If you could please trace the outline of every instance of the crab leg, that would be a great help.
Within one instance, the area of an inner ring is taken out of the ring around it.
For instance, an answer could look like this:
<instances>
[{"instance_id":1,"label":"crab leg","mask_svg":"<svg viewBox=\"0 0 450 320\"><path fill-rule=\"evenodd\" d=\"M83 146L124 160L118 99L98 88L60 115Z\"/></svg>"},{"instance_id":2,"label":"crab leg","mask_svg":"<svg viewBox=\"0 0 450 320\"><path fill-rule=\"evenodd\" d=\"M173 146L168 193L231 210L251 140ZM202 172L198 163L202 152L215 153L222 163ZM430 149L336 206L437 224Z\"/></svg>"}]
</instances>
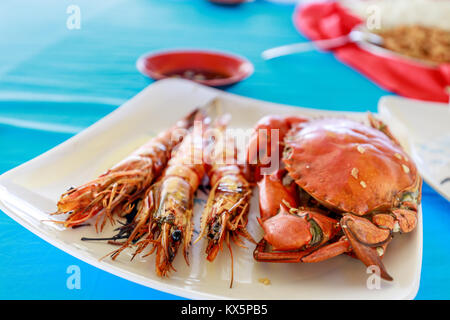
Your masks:
<instances>
[{"instance_id":1,"label":"crab leg","mask_svg":"<svg viewBox=\"0 0 450 320\"><path fill-rule=\"evenodd\" d=\"M313 250L312 248L307 250L283 251L270 251L270 245L267 240L266 241L263 237L257 245L254 251L253 255L254 259L258 261L269 262L297 263L301 262L302 258L310 254Z\"/></svg>"},{"instance_id":2,"label":"crab leg","mask_svg":"<svg viewBox=\"0 0 450 320\"><path fill-rule=\"evenodd\" d=\"M352 253L367 266L375 265L379 267L381 278L388 280L392 280L392 278L387 272L381 260L392 237L394 232L408 233L415 229L417 222L417 203L420 203L420 191L422 183L420 177L417 182L416 192L405 192L399 199L397 207L388 212L375 213L371 216L370 220L350 214L344 215L340 222L344 232L349 242L352 249Z\"/></svg>"},{"instance_id":3,"label":"crab leg","mask_svg":"<svg viewBox=\"0 0 450 320\"><path fill-rule=\"evenodd\" d=\"M417 222L417 206L415 202L403 201L400 208L393 209L390 213L378 213L373 215L370 220L350 214L344 216L341 220L342 227L354 254L360 260L367 266L375 265L379 267L381 278L388 280L392 280L392 278L387 272L381 260L391 239L394 232L408 233L415 229Z\"/></svg>"},{"instance_id":4,"label":"crab leg","mask_svg":"<svg viewBox=\"0 0 450 320\"><path fill-rule=\"evenodd\" d=\"M379 268L381 277L386 280L392 280L381 260L392 237L393 232L398 231L405 233L414 230L416 223L416 211L408 209L394 209L391 214L383 213L379 213L372 216L372 221L352 214L346 214L340 221L342 229L345 235L338 241L324 246L308 255L302 257L301 262L309 263L322 261L344 253L349 253L359 259L367 266L376 266Z\"/></svg>"},{"instance_id":5,"label":"crab leg","mask_svg":"<svg viewBox=\"0 0 450 320\"><path fill-rule=\"evenodd\" d=\"M378 227L369 220L350 214L343 216L340 223L351 247L352 251L358 259L362 261L367 267L372 266L376 266L380 269L380 274L383 279L390 281L394 279L388 274L384 265L381 260L381 256L377 249L378 248L388 244L392 237L392 231L389 229L383 229Z\"/></svg>"},{"instance_id":6,"label":"crab leg","mask_svg":"<svg viewBox=\"0 0 450 320\"><path fill-rule=\"evenodd\" d=\"M351 252L351 246L349 242L345 237L341 237L338 241L325 245L302 257L301 262L308 263L314 263L323 261L337 256L341 254Z\"/></svg>"}]
</instances>

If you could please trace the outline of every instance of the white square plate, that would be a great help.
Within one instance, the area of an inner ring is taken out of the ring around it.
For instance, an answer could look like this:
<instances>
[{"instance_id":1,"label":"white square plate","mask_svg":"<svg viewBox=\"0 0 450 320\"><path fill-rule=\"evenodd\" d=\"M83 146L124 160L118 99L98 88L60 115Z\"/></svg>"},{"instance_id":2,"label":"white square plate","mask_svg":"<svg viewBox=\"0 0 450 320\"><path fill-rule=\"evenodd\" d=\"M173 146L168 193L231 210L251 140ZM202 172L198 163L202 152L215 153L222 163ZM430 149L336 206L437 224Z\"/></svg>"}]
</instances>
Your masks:
<instances>
[{"instance_id":1,"label":"white square plate","mask_svg":"<svg viewBox=\"0 0 450 320\"><path fill-rule=\"evenodd\" d=\"M113 274L146 286L180 296L195 299L400 299L415 298L419 285L422 255L422 215L420 210L418 227L412 232L395 238L384 258L385 265L395 280L391 283L382 281L379 289L368 289L367 283L370 276L361 262L344 255L318 264L279 264L254 262L252 255L254 245L249 244L249 249L234 248L235 275L233 288L229 289L230 271L229 253L225 250L213 263L206 262L204 252L204 242L199 242L191 248L190 267L186 266L181 254L176 258L174 265L177 271L172 273L170 279L160 279L154 273L154 256L129 260L131 252L124 252L115 262L108 258L98 260L115 248L105 243L80 241L81 236L97 237L92 227L64 230L59 225L42 221L50 219L48 213L54 211L60 194L72 185L78 185L95 177L126 156L151 136L169 126L189 111L215 98L219 98L225 111L232 114L232 127L251 128L260 117L267 114L294 114L315 116L338 115L361 120L366 119L366 115L361 113L340 113L286 106L245 98L195 84L184 80L170 79L154 83L119 108L84 131L44 154L0 176L0 208L11 217L35 234L64 251L86 262ZM256 239L260 239L261 232L256 220L258 213L258 200L255 195L252 200L249 218L249 231ZM197 230L201 205L198 201L194 221ZM269 278L272 284L266 285L259 282L259 278ZM112 228L108 228L102 236L112 234Z\"/></svg>"},{"instance_id":2,"label":"white square plate","mask_svg":"<svg viewBox=\"0 0 450 320\"><path fill-rule=\"evenodd\" d=\"M450 104L427 102L399 97L393 96L387 96L380 99L378 108L380 114L389 126L393 128L394 134L408 134L409 149L412 157L425 181L430 185L444 197L450 201Z\"/></svg>"}]
</instances>

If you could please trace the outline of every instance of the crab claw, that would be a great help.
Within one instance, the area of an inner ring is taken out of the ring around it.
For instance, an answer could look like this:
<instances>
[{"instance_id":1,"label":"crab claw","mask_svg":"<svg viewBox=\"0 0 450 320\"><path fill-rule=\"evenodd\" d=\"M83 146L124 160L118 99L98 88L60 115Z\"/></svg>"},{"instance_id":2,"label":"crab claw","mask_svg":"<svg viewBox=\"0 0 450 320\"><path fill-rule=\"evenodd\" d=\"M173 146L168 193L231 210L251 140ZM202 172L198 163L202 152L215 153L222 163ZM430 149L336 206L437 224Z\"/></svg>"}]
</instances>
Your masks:
<instances>
[{"instance_id":1,"label":"crab claw","mask_svg":"<svg viewBox=\"0 0 450 320\"><path fill-rule=\"evenodd\" d=\"M287 186L283 185L282 178L285 172L284 170L279 170L271 175L264 175L258 184L259 194L260 213L262 221L264 221L274 216L278 213L281 204L286 203L291 207L296 208L298 201L296 194L296 186L294 180Z\"/></svg>"},{"instance_id":2,"label":"crab claw","mask_svg":"<svg viewBox=\"0 0 450 320\"><path fill-rule=\"evenodd\" d=\"M257 124L251 137L249 143L247 150L247 163L251 169L250 178L254 181L259 181L263 175L261 168L268 168L269 173L273 168L277 169L276 164L280 162L280 155L283 147L281 143L292 126L292 125L308 121L306 118L294 116L284 117L274 115L270 115L262 118Z\"/></svg>"},{"instance_id":3,"label":"crab claw","mask_svg":"<svg viewBox=\"0 0 450 320\"><path fill-rule=\"evenodd\" d=\"M340 229L337 223L337 221L322 214L311 210L303 210L291 209L289 212L283 204L281 208L278 214L264 221L258 220L260 223L265 233L264 239L272 246L273 250L287 251L290 250L305 250L315 246L320 246L335 236Z\"/></svg>"},{"instance_id":4,"label":"crab claw","mask_svg":"<svg viewBox=\"0 0 450 320\"><path fill-rule=\"evenodd\" d=\"M342 228L352 248L352 251L360 261L361 260L367 267L372 266L377 266L380 271L380 276L384 279L390 281L394 279L388 274L379 254L375 247L381 247L390 241L392 237L392 231L389 229L383 229L379 228L367 219L353 215L347 214L340 221Z\"/></svg>"},{"instance_id":5,"label":"crab claw","mask_svg":"<svg viewBox=\"0 0 450 320\"><path fill-rule=\"evenodd\" d=\"M264 221L258 220L260 223L265 233L264 238L267 242L271 244L274 250L295 250L303 248L310 243L311 243L313 236L310 231L310 225L308 221L302 217L289 213L283 205L278 214Z\"/></svg>"}]
</instances>

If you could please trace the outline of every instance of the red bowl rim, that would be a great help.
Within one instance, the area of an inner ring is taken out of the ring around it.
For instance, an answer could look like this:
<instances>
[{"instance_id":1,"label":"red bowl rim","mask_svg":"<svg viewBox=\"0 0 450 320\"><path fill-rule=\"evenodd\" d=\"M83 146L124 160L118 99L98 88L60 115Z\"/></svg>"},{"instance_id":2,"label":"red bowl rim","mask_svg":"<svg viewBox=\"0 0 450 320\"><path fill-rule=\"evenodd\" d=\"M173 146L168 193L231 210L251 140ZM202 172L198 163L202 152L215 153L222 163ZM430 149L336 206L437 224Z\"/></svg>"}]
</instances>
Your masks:
<instances>
[{"instance_id":1,"label":"red bowl rim","mask_svg":"<svg viewBox=\"0 0 450 320\"><path fill-rule=\"evenodd\" d=\"M152 58L165 55L186 53L193 54L207 54L219 56L234 60L240 63L244 70L229 77L220 79L202 80L191 80L191 81L210 86L224 86L236 83L245 79L254 73L254 65L247 59L241 56L234 54L221 51L198 49L170 49L168 50L157 50L148 52L143 54L137 59L136 68L144 75L156 80L168 78L166 75L148 68L145 62Z\"/></svg>"}]
</instances>

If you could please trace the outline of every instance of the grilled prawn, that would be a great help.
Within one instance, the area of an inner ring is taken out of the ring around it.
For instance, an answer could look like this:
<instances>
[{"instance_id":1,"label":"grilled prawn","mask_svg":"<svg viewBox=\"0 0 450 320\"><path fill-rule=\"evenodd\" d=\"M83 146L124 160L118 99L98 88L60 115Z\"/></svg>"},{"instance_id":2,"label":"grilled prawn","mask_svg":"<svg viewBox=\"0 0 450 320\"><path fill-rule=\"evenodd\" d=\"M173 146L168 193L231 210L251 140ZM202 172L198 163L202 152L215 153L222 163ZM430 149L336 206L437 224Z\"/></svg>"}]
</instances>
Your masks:
<instances>
[{"instance_id":1,"label":"grilled prawn","mask_svg":"<svg viewBox=\"0 0 450 320\"><path fill-rule=\"evenodd\" d=\"M183 135L192 124L197 111L195 110L171 128L159 134L119 163L97 178L76 188L71 188L66 192L62 194L57 204L57 210L54 214L68 213L69 215L63 223L67 228L79 225L97 215L95 225L97 230L102 230L107 220L113 222L112 218L115 212L119 211L123 214L129 213L133 208L133 204L142 191L146 190L161 174L167 164L172 150L182 139Z\"/></svg>"},{"instance_id":2,"label":"grilled prawn","mask_svg":"<svg viewBox=\"0 0 450 320\"><path fill-rule=\"evenodd\" d=\"M210 183L211 189L208 199L201 218L201 223L200 234L194 243L205 237L207 238L206 252L208 261L212 262L223 248L224 241L227 244L232 258L232 252L230 243L230 239L239 246L244 247L241 237L244 237L251 241L256 243L246 230L247 220L247 216L249 209L249 203L251 195L251 186L244 176L241 168L237 163L237 159L238 153L235 144L235 140L233 136L226 134L226 126L223 122L214 127L214 143L209 151L207 164L206 168ZM233 264L232 267L232 276L231 281L233 281Z\"/></svg>"},{"instance_id":3,"label":"grilled prawn","mask_svg":"<svg viewBox=\"0 0 450 320\"><path fill-rule=\"evenodd\" d=\"M204 115L201 120L198 114L193 129L184 139L179 146L159 180L147 190L140 204L134 223L134 229L125 243L111 255L114 260L126 247L133 246L137 247L134 255L141 253L149 244L153 245L148 255L156 252L156 274L162 277L167 276L169 271L173 268L172 263L181 244L183 244L183 254L186 262L189 266L188 254L192 236L192 219L194 203L194 195L200 184L205 174L205 166L203 155L205 144L203 133L205 126Z\"/></svg>"}]
</instances>

